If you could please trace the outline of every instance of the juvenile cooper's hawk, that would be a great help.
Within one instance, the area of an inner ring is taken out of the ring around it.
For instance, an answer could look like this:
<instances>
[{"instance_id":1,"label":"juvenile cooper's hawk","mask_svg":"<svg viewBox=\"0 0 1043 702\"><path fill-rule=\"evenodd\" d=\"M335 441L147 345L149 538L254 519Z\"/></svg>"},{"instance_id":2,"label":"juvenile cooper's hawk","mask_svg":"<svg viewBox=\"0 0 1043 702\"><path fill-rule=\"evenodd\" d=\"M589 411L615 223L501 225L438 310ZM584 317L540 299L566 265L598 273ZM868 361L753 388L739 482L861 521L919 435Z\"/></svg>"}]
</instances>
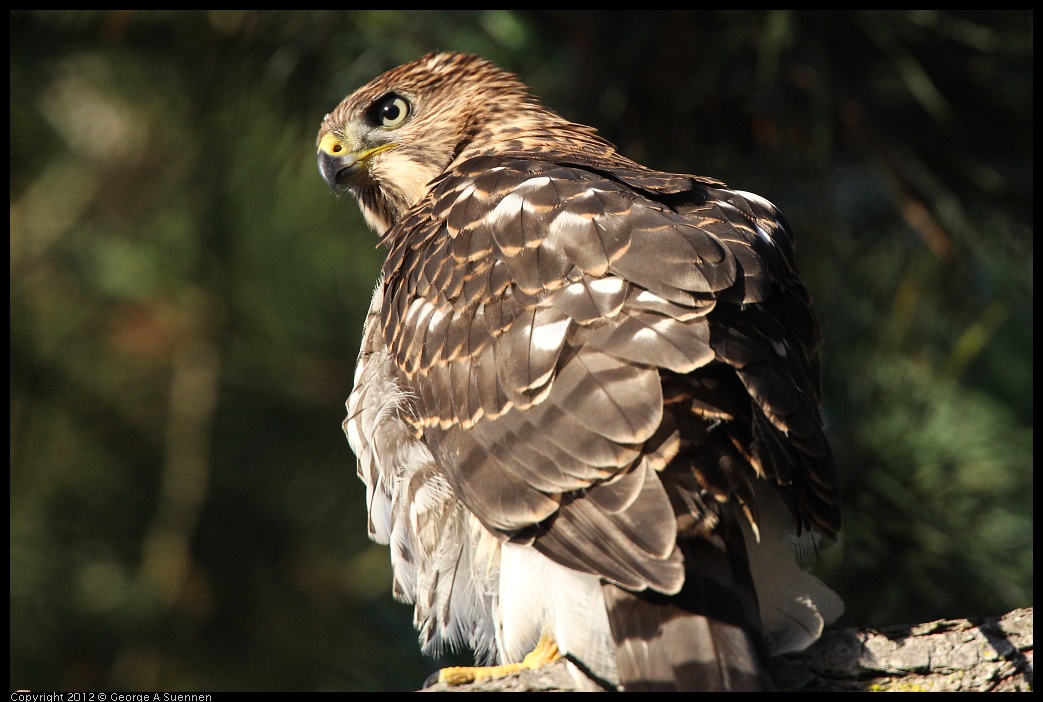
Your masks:
<instances>
[{"instance_id":1,"label":"juvenile cooper's hawk","mask_svg":"<svg viewBox=\"0 0 1043 702\"><path fill-rule=\"evenodd\" d=\"M805 648L843 608L837 595L798 566L793 554L834 538L840 526L835 469L820 419L819 328L794 265L794 241L779 211L767 200L708 178L655 171L623 157L591 128L568 121L541 106L516 77L475 56L433 53L384 74L346 98L324 121L317 139L319 172L334 191L350 191L388 251L366 322L345 428L367 491L370 536L391 546L395 596L415 604L415 621L425 653L466 644L482 662L518 662L536 643L551 658L555 648L589 677L624 690L751 689L771 686L764 667L765 655Z\"/></svg>"}]
</instances>

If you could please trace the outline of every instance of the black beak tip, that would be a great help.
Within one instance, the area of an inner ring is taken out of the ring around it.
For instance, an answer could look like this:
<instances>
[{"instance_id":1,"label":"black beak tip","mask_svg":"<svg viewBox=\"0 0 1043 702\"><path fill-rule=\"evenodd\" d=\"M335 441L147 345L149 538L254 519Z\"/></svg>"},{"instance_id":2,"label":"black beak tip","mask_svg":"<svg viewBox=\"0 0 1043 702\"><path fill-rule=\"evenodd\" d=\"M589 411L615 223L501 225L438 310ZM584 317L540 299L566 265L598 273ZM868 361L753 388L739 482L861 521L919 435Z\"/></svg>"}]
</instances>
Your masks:
<instances>
[{"instance_id":1,"label":"black beak tip","mask_svg":"<svg viewBox=\"0 0 1043 702\"><path fill-rule=\"evenodd\" d=\"M330 188L338 191L337 182L340 169L339 159L324 152L320 151L317 156L317 165L321 176Z\"/></svg>"}]
</instances>

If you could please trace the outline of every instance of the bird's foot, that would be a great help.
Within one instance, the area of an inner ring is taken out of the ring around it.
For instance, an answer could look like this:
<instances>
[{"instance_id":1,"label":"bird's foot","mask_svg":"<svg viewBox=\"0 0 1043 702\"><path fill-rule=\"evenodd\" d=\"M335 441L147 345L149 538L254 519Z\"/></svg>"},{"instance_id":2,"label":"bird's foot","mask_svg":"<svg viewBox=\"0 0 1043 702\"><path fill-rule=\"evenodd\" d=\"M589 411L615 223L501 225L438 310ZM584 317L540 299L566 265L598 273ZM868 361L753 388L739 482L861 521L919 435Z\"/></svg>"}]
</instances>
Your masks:
<instances>
[{"instance_id":1,"label":"bird's foot","mask_svg":"<svg viewBox=\"0 0 1043 702\"><path fill-rule=\"evenodd\" d=\"M535 648L519 663L511 663L502 665L485 667L449 667L441 669L438 673L437 682L449 685L460 685L507 676L525 669L536 669L554 662L561 657L556 642L549 635L543 634Z\"/></svg>"}]
</instances>

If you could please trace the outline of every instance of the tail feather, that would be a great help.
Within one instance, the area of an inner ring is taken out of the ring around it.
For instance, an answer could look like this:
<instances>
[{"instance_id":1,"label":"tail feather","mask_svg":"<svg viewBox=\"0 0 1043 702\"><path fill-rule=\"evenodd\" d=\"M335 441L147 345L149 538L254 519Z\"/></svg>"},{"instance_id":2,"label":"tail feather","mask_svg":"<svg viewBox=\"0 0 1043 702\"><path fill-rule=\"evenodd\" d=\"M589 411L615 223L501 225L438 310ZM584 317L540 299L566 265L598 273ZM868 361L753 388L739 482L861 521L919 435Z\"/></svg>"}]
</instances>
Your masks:
<instances>
[{"instance_id":1,"label":"tail feather","mask_svg":"<svg viewBox=\"0 0 1043 702\"><path fill-rule=\"evenodd\" d=\"M605 582L603 589L611 628L617 651L617 663L621 687L629 691L752 691L774 689L766 668L766 657L756 597L740 536L736 549L726 548L719 538L699 538L684 544L686 567L685 582L680 592L672 596L652 591L633 592Z\"/></svg>"}]
</instances>

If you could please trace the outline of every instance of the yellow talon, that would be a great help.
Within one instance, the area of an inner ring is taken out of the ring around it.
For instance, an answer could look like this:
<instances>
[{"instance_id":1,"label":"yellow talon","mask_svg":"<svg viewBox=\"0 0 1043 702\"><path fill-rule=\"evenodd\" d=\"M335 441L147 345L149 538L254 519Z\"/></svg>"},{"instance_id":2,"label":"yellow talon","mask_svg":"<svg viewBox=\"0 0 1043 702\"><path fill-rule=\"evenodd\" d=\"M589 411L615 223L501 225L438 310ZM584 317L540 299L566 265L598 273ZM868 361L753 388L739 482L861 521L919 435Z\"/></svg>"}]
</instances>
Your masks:
<instances>
[{"instance_id":1,"label":"yellow talon","mask_svg":"<svg viewBox=\"0 0 1043 702\"><path fill-rule=\"evenodd\" d=\"M437 682L449 685L461 685L495 678L504 677L524 669L535 669L552 663L561 657L556 643L550 635L544 634L531 652L527 654L521 662L487 667L449 667L440 669Z\"/></svg>"},{"instance_id":2,"label":"yellow talon","mask_svg":"<svg viewBox=\"0 0 1043 702\"><path fill-rule=\"evenodd\" d=\"M535 669L552 663L560 658L560 653L556 643L552 637L548 634L543 634L535 647L530 653L526 655L521 664L521 668Z\"/></svg>"}]
</instances>

